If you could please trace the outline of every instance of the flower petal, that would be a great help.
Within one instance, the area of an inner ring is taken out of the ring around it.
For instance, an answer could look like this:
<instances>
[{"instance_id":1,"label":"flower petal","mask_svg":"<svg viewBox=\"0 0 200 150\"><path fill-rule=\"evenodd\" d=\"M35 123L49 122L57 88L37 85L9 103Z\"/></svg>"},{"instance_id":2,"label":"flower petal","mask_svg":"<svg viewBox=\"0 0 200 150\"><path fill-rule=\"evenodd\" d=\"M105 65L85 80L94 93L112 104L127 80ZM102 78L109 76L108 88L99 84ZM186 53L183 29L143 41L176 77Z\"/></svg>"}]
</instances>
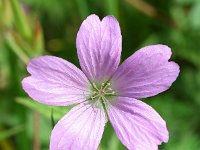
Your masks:
<instances>
[{"instance_id":1,"label":"flower petal","mask_svg":"<svg viewBox=\"0 0 200 150\"><path fill-rule=\"evenodd\" d=\"M49 105L57 105L64 106L78 103L84 101L89 93L88 88L89 82L86 77L81 70L80 71L77 67L61 58L50 56L42 56L31 60L29 64L28 65L27 69L31 76L27 77L22 81L23 89L27 92L30 97L39 102L42 103Z\"/></svg>"},{"instance_id":2,"label":"flower petal","mask_svg":"<svg viewBox=\"0 0 200 150\"><path fill-rule=\"evenodd\" d=\"M157 150L159 145L163 142L167 142L169 137L165 122L160 116L153 108L146 104L141 101L134 99L123 97L119 97L115 103L108 105L108 108L107 108L109 119L117 135L121 141L128 149L135 150Z\"/></svg>"},{"instance_id":3,"label":"flower petal","mask_svg":"<svg viewBox=\"0 0 200 150\"><path fill-rule=\"evenodd\" d=\"M50 150L95 150L97 149L101 139L106 121L104 111L89 104L81 104L75 107L57 123L52 132L51 137L50 146Z\"/></svg>"},{"instance_id":4,"label":"flower petal","mask_svg":"<svg viewBox=\"0 0 200 150\"><path fill-rule=\"evenodd\" d=\"M83 71L91 81L100 81L108 79L115 71L119 65L121 53L122 45L122 40L121 33L119 25L117 21L113 16L109 16L105 17L101 22L99 18L99 17L95 15L90 15L82 24L78 32L77 37L76 43L78 51L78 55L81 67Z\"/></svg>"},{"instance_id":5,"label":"flower petal","mask_svg":"<svg viewBox=\"0 0 200 150\"><path fill-rule=\"evenodd\" d=\"M168 47L164 45L151 45L153 46L148 46L141 49L136 52L126 60L125 61L118 69L113 76L112 80L113 84L113 88L117 91L118 91L120 96L128 97L133 98L145 98L151 96L153 96L166 90L167 90L176 79L179 73L179 67L176 63L167 61L170 59L171 53L171 49Z\"/></svg>"}]
</instances>

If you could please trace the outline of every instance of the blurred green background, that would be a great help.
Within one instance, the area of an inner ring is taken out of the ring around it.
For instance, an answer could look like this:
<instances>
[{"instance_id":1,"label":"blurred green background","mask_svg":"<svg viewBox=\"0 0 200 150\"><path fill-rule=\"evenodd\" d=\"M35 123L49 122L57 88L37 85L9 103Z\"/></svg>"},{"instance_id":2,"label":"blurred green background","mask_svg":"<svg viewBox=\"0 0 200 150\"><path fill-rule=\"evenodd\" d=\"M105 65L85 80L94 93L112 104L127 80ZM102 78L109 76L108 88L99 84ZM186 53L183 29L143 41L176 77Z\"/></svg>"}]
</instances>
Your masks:
<instances>
[{"instance_id":1,"label":"blurred green background","mask_svg":"<svg viewBox=\"0 0 200 150\"><path fill-rule=\"evenodd\" d=\"M155 108L167 122L168 128L170 132L170 139L168 143L159 146L159 150L200 150L200 0L0 0L0 150L48 150L49 140L53 124L65 114L70 108L68 107L51 107L43 105L31 100L22 89L21 80L28 75L26 68L27 62L32 58L42 55L52 55L61 57L79 66L76 50L75 40L77 32L82 21L90 14L94 13L100 16L101 18L107 15L114 15L118 20L121 27L123 39L123 44L122 61L143 46L147 45L160 43L165 44L172 48L173 54L172 59L180 65L181 71L177 80L169 90L151 98L143 100ZM120 142L114 133L110 123L106 126L99 150L121 150L125 149Z\"/></svg>"}]
</instances>

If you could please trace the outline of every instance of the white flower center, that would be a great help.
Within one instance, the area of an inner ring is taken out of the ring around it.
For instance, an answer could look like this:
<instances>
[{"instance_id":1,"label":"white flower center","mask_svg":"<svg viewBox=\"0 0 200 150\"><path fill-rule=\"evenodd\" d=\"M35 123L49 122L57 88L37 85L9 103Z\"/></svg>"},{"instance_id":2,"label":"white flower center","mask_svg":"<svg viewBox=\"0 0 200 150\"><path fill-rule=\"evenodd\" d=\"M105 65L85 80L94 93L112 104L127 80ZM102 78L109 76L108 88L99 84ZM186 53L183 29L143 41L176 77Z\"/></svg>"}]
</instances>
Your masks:
<instances>
[{"instance_id":1,"label":"white flower center","mask_svg":"<svg viewBox=\"0 0 200 150\"><path fill-rule=\"evenodd\" d=\"M100 84L92 83L91 94L88 99L91 103L99 105L97 104L100 102L105 105L105 104L109 98L110 99L112 96L116 96L116 92L111 88L111 83L108 82L104 83L104 82Z\"/></svg>"}]
</instances>

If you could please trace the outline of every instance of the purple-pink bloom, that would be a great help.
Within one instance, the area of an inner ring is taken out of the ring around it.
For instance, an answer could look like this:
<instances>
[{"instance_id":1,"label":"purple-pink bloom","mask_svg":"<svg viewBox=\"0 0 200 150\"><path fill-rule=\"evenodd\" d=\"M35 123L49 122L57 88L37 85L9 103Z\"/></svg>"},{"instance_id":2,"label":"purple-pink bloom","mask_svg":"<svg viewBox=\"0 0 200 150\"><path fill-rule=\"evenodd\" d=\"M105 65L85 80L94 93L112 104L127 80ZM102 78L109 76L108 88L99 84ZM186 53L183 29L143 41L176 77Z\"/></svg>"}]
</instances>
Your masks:
<instances>
[{"instance_id":1,"label":"purple-pink bloom","mask_svg":"<svg viewBox=\"0 0 200 150\"><path fill-rule=\"evenodd\" d=\"M25 78L22 82L24 90L35 100L43 104L59 106L77 105L66 114L55 126L51 135L50 146L50 150L96 150L101 140L106 122L110 121L118 137L125 146L131 150L157 150L159 145L163 142L168 142L169 134L165 122L155 110L150 106L136 99L139 98L144 98L156 95L168 89L176 79L179 73L179 67L175 62L169 61L171 54L171 50L168 46L162 45L153 45L144 47L137 51L126 60L119 66L122 46L122 38L119 24L115 18L111 16L106 16L101 22L98 16L94 15L90 15L82 24L78 32L76 41L78 56L82 71L69 62L57 57L49 56L42 56L31 60L27 67L27 69L31 76Z\"/></svg>"}]
</instances>

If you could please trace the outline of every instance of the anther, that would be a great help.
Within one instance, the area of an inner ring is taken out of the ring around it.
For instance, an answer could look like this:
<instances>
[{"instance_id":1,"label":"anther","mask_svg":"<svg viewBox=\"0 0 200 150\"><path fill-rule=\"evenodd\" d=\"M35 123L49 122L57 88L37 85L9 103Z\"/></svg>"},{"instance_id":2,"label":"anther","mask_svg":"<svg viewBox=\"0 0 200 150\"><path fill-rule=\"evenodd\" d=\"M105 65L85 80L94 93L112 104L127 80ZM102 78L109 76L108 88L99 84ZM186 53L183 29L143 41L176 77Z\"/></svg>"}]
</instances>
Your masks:
<instances>
[{"instance_id":1,"label":"anther","mask_svg":"<svg viewBox=\"0 0 200 150\"><path fill-rule=\"evenodd\" d=\"M103 90L107 89L111 84L109 82L107 83L106 84L103 88Z\"/></svg>"},{"instance_id":2,"label":"anther","mask_svg":"<svg viewBox=\"0 0 200 150\"><path fill-rule=\"evenodd\" d=\"M112 84L108 82L107 85L110 86Z\"/></svg>"},{"instance_id":3,"label":"anther","mask_svg":"<svg viewBox=\"0 0 200 150\"><path fill-rule=\"evenodd\" d=\"M112 91L112 88L109 88L106 90L111 91Z\"/></svg>"},{"instance_id":4,"label":"anther","mask_svg":"<svg viewBox=\"0 0 200 150\"><path fill-rule=\"evenodd\" d=\"M112 95L117 94L113 91L109 93L104 93L107 95Z\"/></svg>"},{"instance_id":5,"label":"anther","mask_svg":"<svg viewBox=\"0 0 200 150\"><path fill-rule=\"evenodd\" d=\"M114 90L112 93L113 94L115 94Z\"/></svg>"}]
</instances>

